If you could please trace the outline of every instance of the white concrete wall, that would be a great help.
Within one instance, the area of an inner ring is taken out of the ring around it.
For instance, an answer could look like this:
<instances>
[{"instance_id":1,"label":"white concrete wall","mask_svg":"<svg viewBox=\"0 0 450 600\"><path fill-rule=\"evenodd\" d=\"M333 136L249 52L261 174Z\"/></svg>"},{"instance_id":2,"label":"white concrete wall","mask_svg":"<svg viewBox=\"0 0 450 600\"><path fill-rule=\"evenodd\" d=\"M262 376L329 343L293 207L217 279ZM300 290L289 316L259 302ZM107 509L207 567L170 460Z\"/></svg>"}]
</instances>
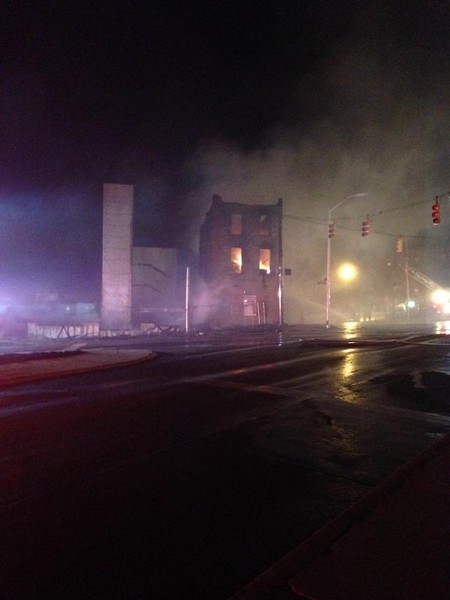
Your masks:
<instances>
[{"instance_id":1,"label":"white concrete wall","mask_svg":"<svg viewBox=\"0 0 450 600\"><path fill-rule=\"evenodd\" d=\"M132 281L133 299L133 307L135 311L151 308L173 307L176 301L177 271L177 249L170 248L133 247L133 277Z\"/></svg>"},{"instance_id":2,"label":"white concrete wall","mask_svg":"<svg viewBox=\"0 0 450 600\"><path fill-rule=\"evenodd\" d=\"M121 184L103 184L103 244L102 267L102 294L101 325L102 329L131 329L132 254L133 191L133 186Z\"/></svg>"}]
</instances>

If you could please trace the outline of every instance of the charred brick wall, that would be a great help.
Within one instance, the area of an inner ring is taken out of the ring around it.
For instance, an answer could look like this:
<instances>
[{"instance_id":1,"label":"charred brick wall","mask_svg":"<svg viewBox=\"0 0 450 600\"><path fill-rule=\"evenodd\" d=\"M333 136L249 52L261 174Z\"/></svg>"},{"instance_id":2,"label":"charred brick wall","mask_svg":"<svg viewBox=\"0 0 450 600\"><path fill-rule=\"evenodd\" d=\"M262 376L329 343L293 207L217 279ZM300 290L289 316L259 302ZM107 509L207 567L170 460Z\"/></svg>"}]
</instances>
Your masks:
<instances>
[{"instance_id":1,"label":"charred brick wall","mask_svg":"<svg viewBox=\"0 0 450 600\"><path fill-rule=\"evenodd\" d=\"M273 205L251 205L232 202L225 202L218 196L214 196L210 209L201 228L200 243L200 272L215 298L220 297L215 316L215 325L253 324L277 324L280 320L279 290L282 265L282 199Z\"/></svg>"}]
</instances>

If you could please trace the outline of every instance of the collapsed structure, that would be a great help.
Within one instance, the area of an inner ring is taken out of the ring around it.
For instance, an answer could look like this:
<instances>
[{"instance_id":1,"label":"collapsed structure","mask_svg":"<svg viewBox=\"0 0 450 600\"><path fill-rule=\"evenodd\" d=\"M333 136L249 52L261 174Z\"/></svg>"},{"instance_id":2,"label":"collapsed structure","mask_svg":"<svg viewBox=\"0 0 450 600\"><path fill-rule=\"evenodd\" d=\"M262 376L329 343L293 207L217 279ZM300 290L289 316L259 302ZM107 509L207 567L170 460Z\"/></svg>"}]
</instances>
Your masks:
<instances>
[{"instance_id":1,"label":"collapsed structure","mask_svg":"<svg viewBox=\"0 0 450 600\"><path fill-rule=\"evenodd\" d=\"M180 269L177 248L133 246L134 190L133 185L104 183L103 188L103 216L101 297L100 310L93 304L79 303L75 305L59 302L57 295L50 301L23 308L20 317L30 336L37 337L76 337L117 335L171 328L187 331L189 324L221 328L233 326L281 325L283 320L282 307L282 199L273 205L250 205L224 201L217 195L213 196L211 206L200 229L199 268L194 265L187 266L186 271ZM192 286L188 285L190 268L193 273Z\"/></svg>"},{"instance_id":2,"label":"collapsed structure","mask_svg":"<svg viewBox=\"0 0 450 600\"><path fill-rule=\"evenodd\" d=\"M181 287L178 282L177 251L173 248L157 248L133 247L132 231L133 209L133 186L118 184L104 184L102 296L101 330L127 330L146 322L160 321L165 312L165 323L180 324L180 314L188 310L190 320L218 327L276 324L282 324L282 199L273 205L247 205L234 202L225 202L217 195L213 196L211 207L201 225L199 255L199 278L191 291L192 303L184 302L177 292Z\"/></svg>"}]
</instances>

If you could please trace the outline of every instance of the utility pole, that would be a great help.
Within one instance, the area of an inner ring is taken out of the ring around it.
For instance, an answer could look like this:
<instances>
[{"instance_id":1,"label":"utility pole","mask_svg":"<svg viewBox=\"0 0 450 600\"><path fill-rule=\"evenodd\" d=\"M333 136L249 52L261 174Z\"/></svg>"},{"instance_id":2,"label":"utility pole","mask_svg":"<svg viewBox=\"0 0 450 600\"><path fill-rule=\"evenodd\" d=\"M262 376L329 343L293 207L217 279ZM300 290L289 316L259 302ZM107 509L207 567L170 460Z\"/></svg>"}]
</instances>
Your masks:
<instances>
[{"instance_id":1,"label":"utility pole","mask_svg":"<svg viewBox=\"0 0 450 600\"><path fill-rule=\"evenodd\" d=\"M368 191L363 193L358 193L352 194L346 197L334 206L328 210L328 230L327 245L326 268L326 328L330 327L331 296L332 287L331 274L331 240L335 234L335 223L332 221L333 211L339 207L345 202L350 199L359 197L368 196Z\"/></svg>"}]
</instances>

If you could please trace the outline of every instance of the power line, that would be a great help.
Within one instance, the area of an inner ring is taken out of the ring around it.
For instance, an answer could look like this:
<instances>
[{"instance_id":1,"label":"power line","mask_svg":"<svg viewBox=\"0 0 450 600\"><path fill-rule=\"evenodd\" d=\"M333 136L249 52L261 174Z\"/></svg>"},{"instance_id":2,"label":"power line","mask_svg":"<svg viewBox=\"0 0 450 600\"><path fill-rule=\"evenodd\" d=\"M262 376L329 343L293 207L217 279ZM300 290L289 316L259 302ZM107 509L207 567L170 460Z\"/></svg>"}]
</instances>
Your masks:
<instances>
[{"instance_id":1,"label":"power line","mask_svg":"<svg viewBox=\"0 0 450 600\"><path fill-rule=\"evenodd\" d=\"M432 200L430 199L422 200L405 204L400 205L393 207L385 209L370 214L370 216L378 215L404 209L409 208L423 204L428 204L433 201L438 201L443 197L447 196L450 202L450 190L449 192L445 192L438 195L434 196Z\"/></svg>"},{"instance_id":2,"label":"power line","mask_svg":"<svg viewBox=\"0 0 450 600\"><path fill-rule=\"evenodd\" d=\"M358 219L365 218L371 219L376 216L382 215L396 211L410 208L416 206L428 204L432 201L437 202L443 197L447 196L450 203L450 192L445 192L433 197L433 200L428 199L426 200L422 200L400 205L393 207L380 210L375 212L367 213L363 215L358 215ZM328 220L318 220L312 217L301 217L293 215L285 214L284 217L291 219L305 222L318 225L324 225L328 223ZM411 235L407 237L431 239L431 237L419 235ZM379 235L396 236L399 234L394 234L372 231ZM351 231L357 231L351 228L346 228L340 225L340 229ZM350 219L347 217L341 217L338 221L347 220L354 220L354 218Z\"/></svg>"}]
</instances>

